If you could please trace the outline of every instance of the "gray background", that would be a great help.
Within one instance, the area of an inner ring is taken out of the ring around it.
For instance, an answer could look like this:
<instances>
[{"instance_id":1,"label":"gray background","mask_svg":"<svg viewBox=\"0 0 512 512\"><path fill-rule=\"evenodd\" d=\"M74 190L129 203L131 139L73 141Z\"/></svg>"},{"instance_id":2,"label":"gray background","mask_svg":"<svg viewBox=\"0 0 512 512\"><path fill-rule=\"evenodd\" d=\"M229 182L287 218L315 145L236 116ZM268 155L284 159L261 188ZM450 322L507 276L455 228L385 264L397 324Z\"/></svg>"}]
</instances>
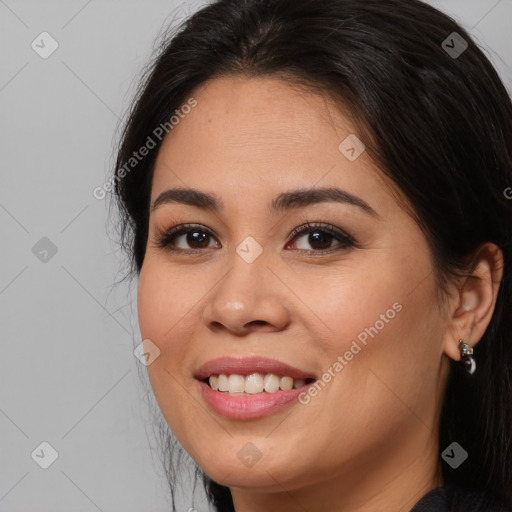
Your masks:
<instances>
[{"instance_id":1,"label":"gray background","mask_svg":"<svg viewBox=\"0 0 512 512\"><path fill-rule=\"evenodd\" d=\"M0 103L1 159L0 218L2 233L0 277L1 352L0 367L0 512L141 511L170 511L168 486L160 463L150 410L154 405L143 367L133 355L133 346L141 342L136 313L136 281L113 286L122 277L123 257L115 243L116 233L108 229L108 201L94 198L91 190L102 185L111 172L113 149L121 119L133 95L138 75L151 54L156 37L167 23L177 23L205 2L91 0L43 1L0 0ZM456 18L477 38L512 92L512 0L439 0L430 2ZM51 56L44 60L30 46L43 30L49 32L60 46ZM46 440L59 454L49 469L41 469L31 455L36 448L36 461L50 456L48 450L37 447ZM194 504L187 488L179 510L208 510L199 492ZM58 250L46 254L45 236Z\"/></svg>"}]
</instances>

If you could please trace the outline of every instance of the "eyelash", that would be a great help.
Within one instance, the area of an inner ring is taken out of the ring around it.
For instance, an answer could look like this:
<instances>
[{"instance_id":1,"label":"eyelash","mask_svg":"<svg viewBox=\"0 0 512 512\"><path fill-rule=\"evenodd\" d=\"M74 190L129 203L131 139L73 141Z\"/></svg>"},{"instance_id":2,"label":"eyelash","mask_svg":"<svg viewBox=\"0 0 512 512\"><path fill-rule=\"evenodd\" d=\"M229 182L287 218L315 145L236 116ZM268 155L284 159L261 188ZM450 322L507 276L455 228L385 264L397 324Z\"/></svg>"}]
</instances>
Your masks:
<instances>
[{"instance_id":1,"label":"eyelash","mask_svg":"<svg viewBox=\"0 0 512 512\"><path fill-rule=\"evenodd\" d=\"M300 226L294 229L290 235L292 241L300 235L308 234L316 232L326 233L334 237L341 245L341 247L322 250L313 250L297 249L300 253L317 254L321 255L346 250L351 247L357 247L355 240L344 232L328 224L320 223L311 223L306 221L305 225ZM173 252L179 252L183 254L196 254L205 249L181 249L172 247L172 244L177 237L183 234L187 234L194 231L205 233L213 237L215 236L211 230L196 224L185 224L172 227L168 231L157 233L156 247Z\"/></svg>"}]
</instances>

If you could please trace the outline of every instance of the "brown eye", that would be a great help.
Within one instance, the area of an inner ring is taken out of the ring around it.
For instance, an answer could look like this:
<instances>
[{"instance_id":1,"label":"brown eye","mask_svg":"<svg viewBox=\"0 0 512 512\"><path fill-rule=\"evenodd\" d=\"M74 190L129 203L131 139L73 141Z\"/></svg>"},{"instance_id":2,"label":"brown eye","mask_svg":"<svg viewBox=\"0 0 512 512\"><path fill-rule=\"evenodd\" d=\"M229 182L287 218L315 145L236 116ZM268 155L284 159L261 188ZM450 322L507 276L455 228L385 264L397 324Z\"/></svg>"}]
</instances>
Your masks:
<instances>
[{"instance_id":1,"label":"brown eye","mask_svg":"<svg viewBox=\"0 0 512 512\"><path fill-rule=\"evenodd\" d=\"M355 242L352 238L336 228L327 224L308 224L304 227L300 227L293 231L291 235L294 240L304 238L303 247L297 247L297 250L311 252L329 252L355 246ZM332 244L333 241L338 241L337 246ZM307 247L308 243L311 248Z\"/></svg>"},{"instance_id":2,"label":"brown eye","mask_svg":"<svg viewBox=\"0 0 512 512\"><path fill-rule=\"evenodd\" d=\"M189 252L209 248L213 237L213 234L207 229L196 226L183 225L173 227L158 238L157 245L158 247L167 249L173 251L178 251Z\"/></svg>"},{"instance_id":3,"label":"brown eye","mask_svg":"<svg viewBox=\"0 0 512 512\"><path fill-rule=\"evenodd\" d=\"M189 231L188 233L184 234L186 243L190 245L193 248L204 248L208 246L210 235L207 233L199 231Z\"/></svg>"},{"instance_id":4,"label":"brown eye","mask_svg":"<svg viewBox=\"0 0 512 512\"><path fill-rule=\"evenodd\" d=\"M334 237L330 234L323 231L317 230L308 234L307 235L307 243L311 245L315 249L324 250L330 248L332 242Z\"/></svg>"}]
</instances>

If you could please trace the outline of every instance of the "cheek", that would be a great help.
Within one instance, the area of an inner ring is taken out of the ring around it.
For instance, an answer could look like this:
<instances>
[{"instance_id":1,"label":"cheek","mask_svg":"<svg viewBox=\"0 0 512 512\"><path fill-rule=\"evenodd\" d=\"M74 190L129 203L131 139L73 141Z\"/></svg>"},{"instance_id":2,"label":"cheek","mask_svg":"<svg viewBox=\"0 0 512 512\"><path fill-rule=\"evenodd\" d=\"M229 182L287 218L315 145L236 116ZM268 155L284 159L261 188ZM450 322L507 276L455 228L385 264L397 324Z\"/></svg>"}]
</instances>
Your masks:
<instances>
[{"instance_id":1,"label":"cheek","mask_svg":"<svg viewBox=\"0 0 512 512\"><path fill-rule=\"evenodd\" d=\"M165 326L162 325L166 318L165 311L171 312L174 311L172 300L173 295L168 288L167 283L167 278L164 272L159 272L158 266L153 263L150 257L146 256L139 277L137 300L139 322L142 338L158 339L160 330Z\"/></svg>"},{"instance_id":2,"label":"cheek","mask_svg":"<svg viewBox=\"0 0 512 512\"><path fill-rule=\"evenodd\" d=\"M190 435L194 436L194 423L183 421L186 415L178 404L191 404L189 386L192 380L187 371L188 344L179 342L182 334L193 328L193 305L198 301L193 286L187 286L183 283L179 283L180 278L177 273L148 252L139 276L137 299L139 324L142 339L149 339L160 349L160 354L151 364L146 367L151 386L156 400L166 421L179 439L186 439Z\"/></svg>"},{"instance_id":3,"label":"cheek","mask_svg":"<svg viewBox=\"0 0 512 512\"><path fill-rule=\"evenodd\" d=\"M197 289L189 277L180 277L175 270L161 263L157 257L148 254L140 273L139 279L137 300L139 324L142 337L151 339L156 343L173 338L173 332L179 331L189 321L187 317L193 314L192 308L198 297Z\"/></svg>"},{"instance_id":4,"label":"cheek","mask_svg":"<svg viewBox=\"0 0 512 512\"><path fill-rule=\"evenodd\" d=\"M356 341L362 348L377 344L380 339L384 338L399 325L403 325L403 317L404 303L409 301L406 296L408 280L403 271L383 262L379 262L340 272L337 276L332 274L318 280L317 288L312 291L310 287L308 300L317 312L318 330L325 334L324 340L320 342L328 354L338 355L348 351ZM305 289L300 295L305 296Z\"/></svg>"},{"instance_id":5,"label":"cheek","mask_svg":"<svg viewBox=\"0 0 512 512\"><path fill-rule=\"evenodd\" d=\"M187 373L188 368L187 361L189 344L180 342L187 333L194 328L194 311L193 306L197 301L197 295L194 291L194 286L180 283L175 271L171 271L166 265L160 263L156 257L149 255L145 261L140 273L137 298L138 316L141 335L142 339L150 339L158 348L161 354L146 368L158 402L167 395L180 395L180 388L177 382L190 377Z\"/></svg>"},{"instance_id":6,"label":"cheek","mask_svg":"<svg viewBox=\"0 0 512 512\"><path fill-rule=\"evenodd\" d=\"M384 434L393 435L400 428L414 428L418 421L416 414L429 416L435 405L438 373L442 349L442 327L435 303L435 284L428 258L426 254L406 260L396 257L351 273L329 288L329 297L324 297L329 327L333 332L324 344L326 362L322 379L331 382L318 395L327 393L333 406L329 410L326 428L355 439L360 431L364 429L366 442L378 444ZM313 415L322 413L323 398L312 398Z\"/></svg>"}]
</instances>

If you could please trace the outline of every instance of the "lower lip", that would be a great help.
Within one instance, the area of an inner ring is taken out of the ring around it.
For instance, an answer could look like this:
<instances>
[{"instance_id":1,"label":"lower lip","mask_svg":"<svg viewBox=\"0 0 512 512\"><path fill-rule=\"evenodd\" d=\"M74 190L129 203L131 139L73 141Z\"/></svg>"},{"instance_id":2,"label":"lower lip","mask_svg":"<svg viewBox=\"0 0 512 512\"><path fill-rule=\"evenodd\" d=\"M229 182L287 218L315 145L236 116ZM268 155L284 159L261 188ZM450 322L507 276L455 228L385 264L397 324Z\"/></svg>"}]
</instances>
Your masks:
<instances>
[{"instance_id":1,"label":"lower lip","mask_svg":"<svg viewBox=\"0 0 512 512\"><path fill-rule=\"evenodd\" d=\"M295 400L299 404L297 398L302 392L306 391L311 384L290 390L285 391L281 390L274 393L269 393L265 392L252 395L231 395L214 390L206 383L202 381L198 381L204 398L210 407L217 413L223 416L233 419L253 419L266 416L272 414Z\"/></svg>"}]
</instances>

